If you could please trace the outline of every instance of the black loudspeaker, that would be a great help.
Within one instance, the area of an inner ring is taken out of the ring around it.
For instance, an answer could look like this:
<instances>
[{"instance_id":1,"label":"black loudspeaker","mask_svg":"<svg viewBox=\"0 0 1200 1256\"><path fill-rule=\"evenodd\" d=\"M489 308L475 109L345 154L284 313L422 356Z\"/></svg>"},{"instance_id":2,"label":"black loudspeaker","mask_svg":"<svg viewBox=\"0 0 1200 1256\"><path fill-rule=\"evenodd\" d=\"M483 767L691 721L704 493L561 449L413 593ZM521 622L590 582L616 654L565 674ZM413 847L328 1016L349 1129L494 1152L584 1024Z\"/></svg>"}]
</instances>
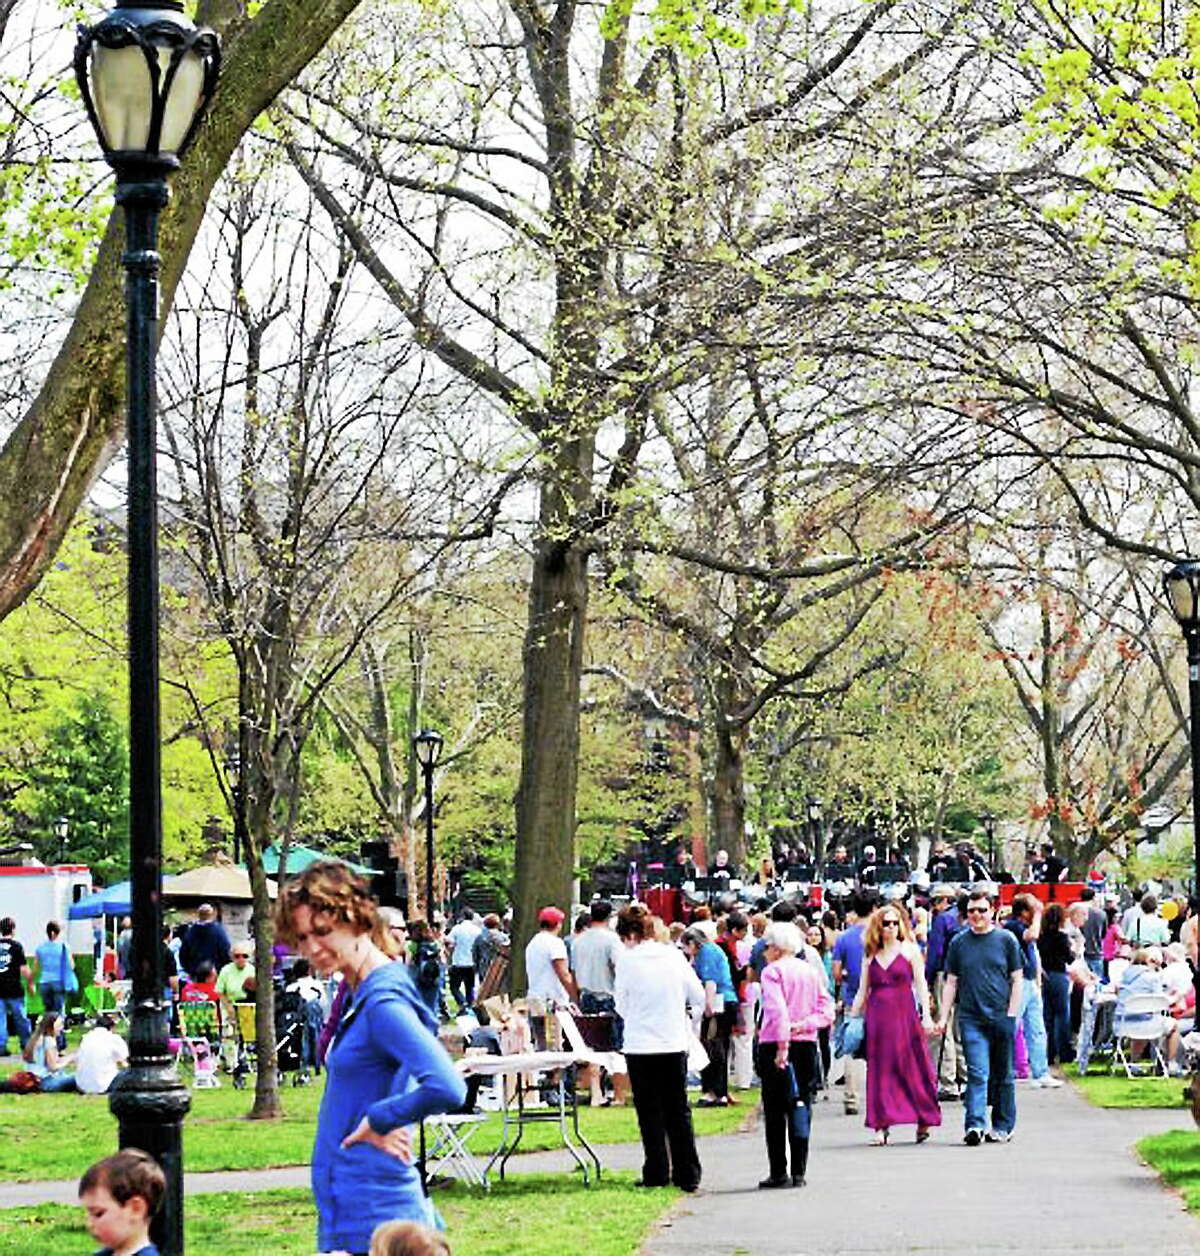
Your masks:
<instances>
[{"instance_id":1,"label":"black loudspeaker","mask_svg":"<svg viewBox=\"0 0 1200 1256\"><path fill-rule=\"evenodd\" d=\"M389 843L380 839L361 843L358 861L379 873L371 879L372 890L381 906L402 907L405 889L403 872L397 859L391 854Z\"/></svg>"}]
</instances>

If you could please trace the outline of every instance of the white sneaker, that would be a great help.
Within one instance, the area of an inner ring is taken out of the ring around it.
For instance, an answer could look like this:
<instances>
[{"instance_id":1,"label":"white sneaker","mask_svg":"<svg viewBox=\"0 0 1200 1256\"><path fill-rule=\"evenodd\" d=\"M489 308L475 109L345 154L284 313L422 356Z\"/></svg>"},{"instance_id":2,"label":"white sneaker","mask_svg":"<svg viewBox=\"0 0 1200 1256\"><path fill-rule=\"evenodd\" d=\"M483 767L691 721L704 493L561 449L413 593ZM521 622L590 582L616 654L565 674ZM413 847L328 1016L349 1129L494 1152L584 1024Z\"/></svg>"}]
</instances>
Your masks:
<instances>
[{"instance_id":1,"label":"white sneaker","mask_svg":"<svg viewBox=\"0 0 1200 1256\"><path fill-rule=\"evenodd\" d=\"M1060 1079L1048 1073L1039 1078L1031 1078L1029 1084L1031 1088L1061 1088L1065 1083Z\"/></svg>"}]
</instances>

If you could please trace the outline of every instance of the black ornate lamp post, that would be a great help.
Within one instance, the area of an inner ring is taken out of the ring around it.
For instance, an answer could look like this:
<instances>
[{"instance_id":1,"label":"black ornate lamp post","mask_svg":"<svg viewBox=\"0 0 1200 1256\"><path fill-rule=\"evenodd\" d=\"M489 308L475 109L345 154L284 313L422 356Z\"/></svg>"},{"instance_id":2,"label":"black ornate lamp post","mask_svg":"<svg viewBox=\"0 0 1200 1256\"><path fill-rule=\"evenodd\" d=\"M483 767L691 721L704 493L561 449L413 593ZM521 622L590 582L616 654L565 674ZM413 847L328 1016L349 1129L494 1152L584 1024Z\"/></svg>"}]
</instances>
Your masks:
<instances>
[{"instance_id":1,"label":"black ornate lamp post","mask_svg":"<svg viewBox=\"0 0 1200 1256\"><path fill-rule=\"evenodd\" d=\"M822 836L823 805L821 799L813 795L808 795L806 801L813 864L819 868L823 863L824 854Z\"/></svg>"},{"instance_id":2,"label":"black ornate lamp post","mask_svg":"<svg viewBox=\"0 0 1200 1256\"><path fill-rule=\"evenodd\" d=\"M989 811L981 814L979 818L984 829L987 841L988 861L989 874L994 878L996 872L995 835L997 817Z\"/></svg>"},{"instance_id":3,"label":"black ornate lamp post","mask_svg":"<svg viewBox=\"0 0 1200 1256\"><path fill-rule=\"evenodd\" d=\"M58 861L61 865L66 862L67 843L70 825L67 817L61 816L55 820L55 832L58 842L58 852L57 857Z\"/></svg>"},{"instance_id":4,"label":"black ornate lamp post","mask_svg":"<svg viewBox=\"0 0 1200 1256\"><path fill-rule=\"evenodd\" d=\"M130 861L133 935L131 950L133 1012L130 1033L130 1062L110 1096L110 1107L119 1122L120 1146L142 1148L157 1159L167 1175L167 1195L152 1234L163 1256L183 1253L182 1122L191 1098L175 1072L168 1046L161 944L161 838L156 461L156 357L158 334L158 219L169 198L167 175L177 168L202 111L216 87L220 47L213 32L196 29L177 0L140 0L140 4L120 3L97 25L79 28L74 64L83 102L117 182L116 201L124 210L126 232L127 384L130 703Z\"/></svg>"},{"instance_id":5,"label":"black ornate lamp post","mask_svg":"<svg viewBox=\"0 0 1200 1256\"><path fill-rule=\"evenodd\" d=\"M442 736L434 730L425 729L413 737L413 747L424 778L426 833L425 888L427 922L432 930L434 914L434 825L433 802L433 774L444 744Z\"/></svg>"},{"instance_id":6,"label":"black ornate lamp post","mask_svg":"<svg viewBox=\"0 0 1200 1256\"><path fill-rule=\"evenodd\" d=\"M1192 900L1200 899L1200 561L1185 558L1163 573L1164 590L1185 638L1188 670L1189 714L1189 738L1191 758L1193 842L1193 877ZM1192 1077L1191 1098L1194 1120L1200 1125L1200 1073ZM1200 999L1200 968L1193 976L1198 999Z\"/></svg>"}]
</instances>

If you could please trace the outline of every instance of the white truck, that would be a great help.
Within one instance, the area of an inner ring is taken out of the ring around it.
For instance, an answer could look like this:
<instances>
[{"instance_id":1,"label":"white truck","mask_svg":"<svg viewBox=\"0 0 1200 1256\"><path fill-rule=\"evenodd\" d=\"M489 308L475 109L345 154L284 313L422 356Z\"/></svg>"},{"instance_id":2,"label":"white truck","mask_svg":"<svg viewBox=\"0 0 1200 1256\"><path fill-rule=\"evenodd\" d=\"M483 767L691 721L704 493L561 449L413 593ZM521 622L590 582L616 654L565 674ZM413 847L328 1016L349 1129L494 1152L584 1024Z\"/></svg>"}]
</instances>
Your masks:
<instances>
[{"instance_id":1,"label":"white truck","mask_svg":"<svg viewBox=\"0 0 1200 1256\"><path fill-rule=\"evenodd\" d=\"M46 940L45 926L50 919L57 921L63 931L61 937L69 946L73 954L87 954L93 951L93 922L89 920L68 921L68 911L71 905L92 892L92 875L88 865L63 864L51 866L0 866L0 918L12 917L16 925L15 935L31 957L37 945Z\"/></svg>"}]
</instances>

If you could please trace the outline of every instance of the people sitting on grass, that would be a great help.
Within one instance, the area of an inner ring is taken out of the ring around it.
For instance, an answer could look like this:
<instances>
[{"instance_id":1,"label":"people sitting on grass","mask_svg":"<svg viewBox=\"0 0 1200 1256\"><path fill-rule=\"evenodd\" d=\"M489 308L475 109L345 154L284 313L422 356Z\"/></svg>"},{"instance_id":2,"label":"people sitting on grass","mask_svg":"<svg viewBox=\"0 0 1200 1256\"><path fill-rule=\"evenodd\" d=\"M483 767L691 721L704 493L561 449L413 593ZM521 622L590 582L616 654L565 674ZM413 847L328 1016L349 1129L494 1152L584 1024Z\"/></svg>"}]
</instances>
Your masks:
<instances>
[{"instance_id":1,"label":"people sitting on grass","mask_svg":"<svg viewBox=\"0 0 1200 1256\"><path fill-rule=\"evenodd\" d=\"M84 1035L75 1054L76 1084L80 1093L97 1095L107 1093L121 1069L127 1065L129 1056L128 1047L124 1039L114 1031L114 1021L111 1015L102 1012L97 1018L95 1026Z\"/></svg>"},{"instance_id":2,"label":"people sitting on grass","mask_svg":"<svg viewBox=\"0 0 1200 1256\"><path fill-rule=\"evenodd\" d=\"M28 1066L28 1071L34 1074L39 1080L41 1092L49 1093L77 1090L75 1075L69 1067L75 1060L74 1053L60 1052L57 1039L64 1031L64 1018L59 1011L45 1012L21 1054Z\"/></svg>"}]
</instances>

